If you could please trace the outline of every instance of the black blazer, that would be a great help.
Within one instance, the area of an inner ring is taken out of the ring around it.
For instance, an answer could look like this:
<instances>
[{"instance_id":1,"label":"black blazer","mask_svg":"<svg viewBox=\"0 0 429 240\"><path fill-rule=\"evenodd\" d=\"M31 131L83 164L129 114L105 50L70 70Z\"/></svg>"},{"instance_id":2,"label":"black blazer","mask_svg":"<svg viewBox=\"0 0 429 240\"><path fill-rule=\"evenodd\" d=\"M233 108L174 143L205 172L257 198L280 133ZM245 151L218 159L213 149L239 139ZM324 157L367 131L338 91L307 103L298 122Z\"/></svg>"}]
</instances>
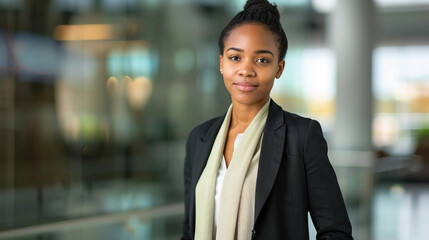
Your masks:
<instances>
[{"instance_id":1,"label":"black blazer","mask_svg":"<svg viewBox=\"0 0 429 240\"><path fill-rule=\"evenodd\" d=\"M342 239L348 240L353 239L351 235L351 226L335 174L327 156L327 144L323 136L320 124L317 121L284 111L275 102L271 100L262 143L256 185L254 223L252 234L252 239L270 240L302 240L309 239L308 226L308 211L311 216L317 232L317 239L325 240ZM193 239L195 230L195 187L205 166L216 136L225 116L225 115L206 122L192 130L187 141L184 171L185 193L185 217L183 227L182 240Z\"/></svg>"}]
</instances>

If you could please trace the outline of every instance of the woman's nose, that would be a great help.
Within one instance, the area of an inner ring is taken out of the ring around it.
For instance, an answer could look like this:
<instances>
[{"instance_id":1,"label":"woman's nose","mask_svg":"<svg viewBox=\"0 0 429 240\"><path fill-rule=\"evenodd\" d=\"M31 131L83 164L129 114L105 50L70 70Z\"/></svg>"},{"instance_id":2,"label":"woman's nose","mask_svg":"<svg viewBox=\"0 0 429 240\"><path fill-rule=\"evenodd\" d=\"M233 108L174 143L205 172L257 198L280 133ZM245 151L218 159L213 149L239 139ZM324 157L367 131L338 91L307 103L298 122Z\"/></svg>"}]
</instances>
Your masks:
<instances>
[{"instance_id":1,"label":"woman's nose","mask_svg":"<svg viewBox=\"0 0 429 240\"><path fill-rule=\"evenodd\" d=\"M253 67L253 62L249 61L243 61L240 67L239 74L240 76L247 77L255 76L256 74Z\"/></svg>"}]
</instances>

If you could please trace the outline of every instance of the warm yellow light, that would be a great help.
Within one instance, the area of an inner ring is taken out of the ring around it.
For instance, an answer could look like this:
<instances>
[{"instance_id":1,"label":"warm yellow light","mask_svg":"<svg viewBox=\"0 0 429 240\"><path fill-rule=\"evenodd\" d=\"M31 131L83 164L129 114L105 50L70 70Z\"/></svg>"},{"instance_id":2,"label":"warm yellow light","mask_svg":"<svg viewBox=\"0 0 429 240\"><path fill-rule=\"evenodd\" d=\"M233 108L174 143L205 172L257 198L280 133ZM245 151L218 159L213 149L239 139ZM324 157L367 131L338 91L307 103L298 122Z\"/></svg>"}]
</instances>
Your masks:
<instances>
[{"instance_id":1,"label":"warm yellow light","mask_svg":"<svg viewBox=\"0 0 429 240\"><path fill-rule=\"evenodd\" d=\"M94 40L106 40L114 38L115 34L115 26L110 24L86 24L84 25L59 25L55 27L53 35L55 40L62 41L73 41Z\"/></svg>"},{"instance_id":2,"label":"warm yellow light","mask_svg":"<svg viewBox=\"0 0 429 240\"><path fill-rule=\"evenodd\" d=\"M109 94L113 96L114 95L115 95L118 90L118 82L117 78L113 77L109 77L107 81L106 82L106 87Z\"/></svg>"},{"instance_id":3,"label":"warm yellow light","mask_svg":"<svg viewBox=\"0 0 429 240\"><path fill-rule=\"evenodd\" d=\"M149 79L145 77L141 76L140 76L138 77L137 77L133 80L128 82L128 100L131 107L136 110L140 110L144 108L146 105L152 92L152 85Z\"/></svg>"}]
</instances>

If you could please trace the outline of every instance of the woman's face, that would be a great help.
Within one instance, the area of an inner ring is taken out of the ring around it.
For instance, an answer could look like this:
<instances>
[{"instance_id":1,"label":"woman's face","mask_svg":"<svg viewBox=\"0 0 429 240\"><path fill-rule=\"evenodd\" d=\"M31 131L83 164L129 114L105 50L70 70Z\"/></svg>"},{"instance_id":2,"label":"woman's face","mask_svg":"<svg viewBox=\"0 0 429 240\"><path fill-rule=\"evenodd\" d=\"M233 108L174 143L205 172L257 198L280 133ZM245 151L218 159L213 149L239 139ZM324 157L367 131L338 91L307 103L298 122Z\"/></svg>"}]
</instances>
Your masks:
<instances>
[{"instance_id":1,"label":"woman's face","mask_svg":"<svg viewBox=\"0 0 429 240\"><path fill-rule=\"evenodd\" d=\"M263 105L269 98L272 87L274 82L274 78L279 78L284 68L284 60L279 62L279 50L275 35L263 25L249 23L234 28L224 42L224 51L220 58L220 68L223 75L225 85L231 96L233 104L237 103L248 105Z\"/></svg>"}]
</instances>

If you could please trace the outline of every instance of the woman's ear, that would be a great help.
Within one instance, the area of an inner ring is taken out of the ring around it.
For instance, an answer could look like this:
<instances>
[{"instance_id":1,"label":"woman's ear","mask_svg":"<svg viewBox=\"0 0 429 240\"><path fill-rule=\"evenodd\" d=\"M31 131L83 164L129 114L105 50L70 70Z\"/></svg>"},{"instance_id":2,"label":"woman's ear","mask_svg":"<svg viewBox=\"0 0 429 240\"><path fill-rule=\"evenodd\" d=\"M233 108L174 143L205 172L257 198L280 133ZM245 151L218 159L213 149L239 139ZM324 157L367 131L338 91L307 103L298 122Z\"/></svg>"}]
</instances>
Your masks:
<instances>
[{"instance_id":1,"label":"woman's ear","mask_svg":"<svg viewBox=\"0 0 429 240\"><path fill-rule=\"evenodd\" d=\"M278 69L276 76L276 77L278 80L281 76L283 72L285 65L285 60L283 60L279 62Z\"/></svg>"},{"instance_id":2,"label":"woman's ear","mask_svg":"<svg viewBox=\"0 0 429 240\"><path fill-rule=\"evenodd\" d=\"M220 55L219 56L219 62L220 70L221 74L223 74L222 63L222 59L223 61L222 57L224 56Z\"/></svg>"}]
</instances>

